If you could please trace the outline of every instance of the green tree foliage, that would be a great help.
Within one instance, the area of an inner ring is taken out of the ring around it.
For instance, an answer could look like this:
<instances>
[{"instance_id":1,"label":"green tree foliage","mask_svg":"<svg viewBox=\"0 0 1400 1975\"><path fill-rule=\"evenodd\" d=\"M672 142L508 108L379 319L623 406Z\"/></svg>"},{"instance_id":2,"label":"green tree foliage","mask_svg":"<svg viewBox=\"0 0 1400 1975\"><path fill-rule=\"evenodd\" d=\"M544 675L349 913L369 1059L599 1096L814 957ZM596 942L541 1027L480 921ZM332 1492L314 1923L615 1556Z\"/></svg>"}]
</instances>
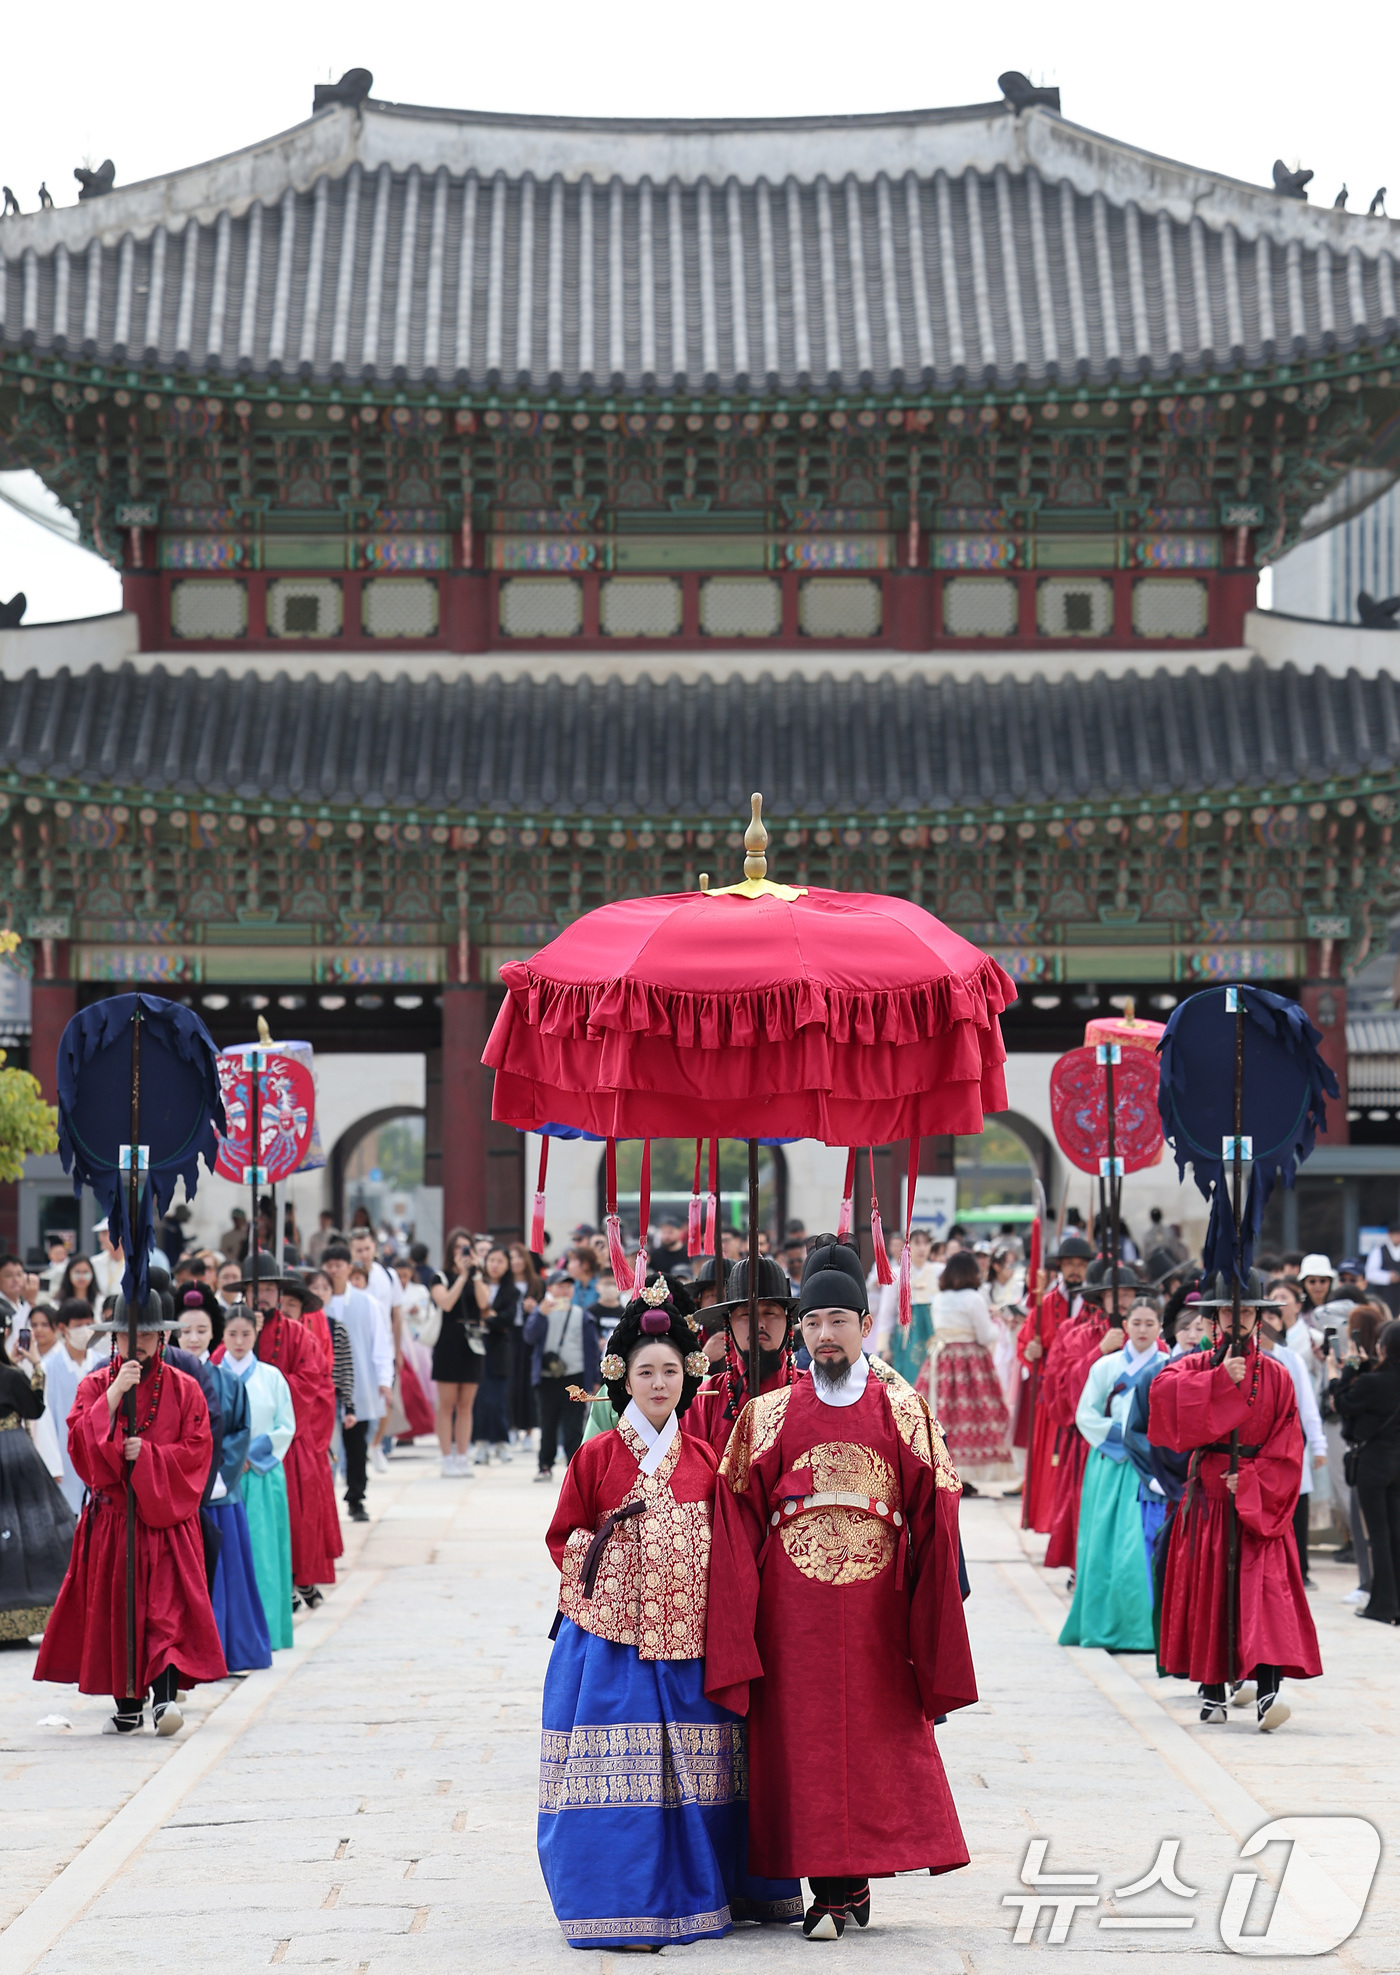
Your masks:
<instances>
[{"instance_id":1,"label":"green tree foliage","mask_svg":"<svg viewBox=\"0 0 1400 1975\"><path fill-rule=\"evenodd\" d=\"M57 1149L57 1110L43 1101L38 1081L26 1071L0 1068L0 1182L16 1182L23 1176L26 1157L31 1154L50 1153ZM0 1066L4 1063L4 1052L0 1050Z\"/></svg>"}]
</instances>

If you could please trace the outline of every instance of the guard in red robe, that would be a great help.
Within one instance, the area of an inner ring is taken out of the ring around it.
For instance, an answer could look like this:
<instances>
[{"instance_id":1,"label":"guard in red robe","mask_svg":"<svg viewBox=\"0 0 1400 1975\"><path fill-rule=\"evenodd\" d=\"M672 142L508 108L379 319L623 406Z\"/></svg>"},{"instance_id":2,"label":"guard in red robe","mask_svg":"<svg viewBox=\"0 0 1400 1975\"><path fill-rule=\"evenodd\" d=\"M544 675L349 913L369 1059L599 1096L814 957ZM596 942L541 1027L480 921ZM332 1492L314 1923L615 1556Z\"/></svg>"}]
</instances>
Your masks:
<instances>
[{"instance_id":1,"label":"guard in red robe","mask_svg":"<svg viewBox=\"0 0 1400 1975\"><path fill-rule=\"evenodd\" d=\"M1226 1686L1254 1679L1259 1727L1273 1731L1291 1715L1278 1690L1282 1677L1315 1678L1323 1670L1291 1531L1302 1478L1303 1440L1294 1385L1286 1370L1258 1346L1257 1310L1268 1306L1260 1272L1251 1271L1240 1319L1241 1343L1231 1346L1229 1280L1217 1275L1214 1295L1201 1301L1217 1312L1223 1335L1215 1351L1192 1352L1159 1371L1150 1388L1149 1441L1191 1456L1186 1491L1173 1525L1165 1572L1159 1659L1164 1671L1202 1684L1202 1722L1226 1721ZM1234 1665L1229 1664L1227 1614L1229 1499L1233 1491L1238 1524ZM1230 1435L1238 1432L1238 1472L1230 1489Z\"/></svg>"},{"instance_id":2,"label":"guard in red robe","mask_svg":"<svg viewBox=\"0 0 1400 1975\"><path fill-rule=\"evenodd\" d=\"M1084 1238L1072 1235L1062 1241L1056 1259L1058 1277L1039 1295L1037 1311L1027 1316L1017 1336L1017 1357L1030 1376L1021 1383L1014 1445L1029 1446L1026 1485L1028 1494L1027 1527L1048 1534L1051 1524L1057 1428L1046 1409L1045 1398L1050 1354L1059 1328L1075 1319L1081 1310L1084 1276L1094 1253ZM1029 1397L1033 1378L1036 1396L1033 1427L1030 1420Z\"/></svg>"},{"instance_id":3,"label":"guard in red robe","mask_svg":"<svg viewBox=\"0 0 1400 1975\"><path fill-rule=\"evenodd\" d=\"M284 1285L271 1255L258 1253L254 1276L239 1285L242 1290L254 1290L265 1318L255 1346L259 1359L275 1366L289 1382L297 1429L283 1462L290 1517L293 1583L300 1597L312 1609L323 1601L319 1586L335 1584L335 1560L344 1549L335 1499L329 1452L337 1413L332 1367L315 1335L305 1324L282 1313L278 1304ZM288 1278L288 1285L301 1293L302 1283Z\"/></svg>"},{"instance_id":4,"label":"guard in red robe","mask_svg":"<svg viewBox=\"0 0 1400 1975\"><path fill-rule=\"evenodd\" d=\"M1050 1537L1043 1566L1075 1568L1080 1503L1089 1447L1075 1425L1075 1413L1094 1358L1123 1348L1125 1336L1113 1319L1125 1315L1144 1286L1132 1267L1120 1264L1116 1305L1105 1262L1095 1266L1104 1272L1098 1281L1085 1283L1078 1321L1069 1321L1058 1330L1042 1390L1042 1402L1056 1427Z\"/></svg>"},{"instance_id":5,"label":"guard in red robe","mask_svg":"<svg viewBox=\"0 0 1400 1975\"><path fill-rule=\"evenodd\" d=\"M81 1381L67 1420L70 1458L89 1492L73 1544L69 1568L39 1649L34 1678L77 1685L81 1693L113 1695L116 1711L103 1732L134 1733L142 1728L146 1693L151 1689L156 1732L168 1736L184 1725L175 1697L179 1685L222 1680L228 1674L209 1594L199 1510L213 1455L209 1410L199 1383L163 1360L163 1343L175 1321L156 1323L160 1299L152 1295L151 1326L138 1332L136 1359L124 1365L119 1356ZM136 1503L136 1658L129 1673L126 1650L126 1534L128 1489ZM94 1326L97 1331L126 1333L125 1307L119 1298L114 1320ZM135 1384L135 1432L129 1435L122 1398Z\"/></svg>"},{"instance_id":6,"label":"guard in red robe","mask_svg":"<svg viewBox=\"0 0 1400 1975\"><path fill-rule=\"evenodd\" d=\"M683 1430L707 1441L718 1459L722 1458L738 1418L748 1400L749 1342L748 1268L746 1259L734 1269L725 1303L710 1305L714 1313L723 1313L725 1354L718 1368L704 1381L682 1420ZM779 1264L770 1257L760 1257L758 1323L760 1354L760 1391L765 1394L792 1385L798 1377L793 1355L792 1318L796 1305L788 1278Z\"/></svg>"},{"instance_id":7,"label":"guard in red robe","mask_svg":"<svg viewBox=\"0 0 1400 1975\"><path fill-rule=\"evenodd\" d=\"M860 1351L871 1326L862 1266L852 1248L839 1244L815 1249L805 1266L799 1310L814 1372L747 1405L729 1441L716 1498L706 1642L706 1693L749 1719L750 1871L768 1878L807 1877L814 1897L802 1924L809 1938L837 1938L850 1918L869 1924L871 1877L918 1870L940 1873L967 1863L969 1857L933 1734L934 1719L977 1699L958 1578L957 1508L961 1487L927 1406L893 1370Z\"/></svg>"}]
</instances>

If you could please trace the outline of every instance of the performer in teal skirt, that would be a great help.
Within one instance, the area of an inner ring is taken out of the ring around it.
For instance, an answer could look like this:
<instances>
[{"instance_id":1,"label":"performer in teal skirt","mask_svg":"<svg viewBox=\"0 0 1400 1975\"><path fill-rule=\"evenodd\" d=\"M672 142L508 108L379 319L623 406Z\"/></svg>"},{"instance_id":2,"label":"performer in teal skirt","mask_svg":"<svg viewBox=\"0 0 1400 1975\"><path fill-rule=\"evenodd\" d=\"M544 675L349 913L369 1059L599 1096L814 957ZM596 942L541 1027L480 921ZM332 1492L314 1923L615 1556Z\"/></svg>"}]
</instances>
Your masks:
<instances>
[{"instance_id":1,"label":"performer in teal skirt","mask_svg":"<svg viewBox=\"0 0 1400 1975\"><path fill-rule=\"evenodd\" d=\"M1137 1304L1125 1319L1125 1348L1097 1358L1090 1367L1076 1410L1076 1426L1090 1446L1082 1487L1073 1600L1059 1643L1147 1653L1154 1650L1153 1592L1148 1531L1160 1525L1163 1511L1124 1446L1123 1431L1138 1387L1149 1382L1168 1360L1159 1343L1160 1320L1151 1305Z\"/></svg>"},{"instance_id":2,"label":"performer in teal skirt","mask_svg":"<svg viewBox=\"0 0 1400 1975\"><path fill-rule=\"evenodd\" d=\"M912 1320L907 1334L897 1320L893 1322L885 1343L888 1360L910 1386L915 1385L923 1366L934 1331L932 1303L938 1288L938 1271L931 1259L931 1237L925 1228L916 1228L910 1233Z\"/></svg>"},{"instance_id":3,"label":"performer in teal skirt","mask_svg":"<svg viewBox=\"0 0 1400 1975\"><path fill-rule=\"evenodd\" d=\"M291 1536L286 1482L282 1462L296 1430L291 1391L280 1371L256 1358L257 1313L244 1304L229 1309L224 1323L224 1367L244 1382L249 1408L249 1439L247 1461L241 1480L257 1584L264 1611L271 1649L287 1648L293 1644Z\"/></svg>"},{"instance_id":4,"label":"performer in teal skirt","mask_svg":"<svg viewBox=\"0 0 1400 1975\"><path fill-rule=\"evenodd\" d=\"M679 1430L680 1420L709 1365L698 1348L700 1328L672 1305L664 1278L629 1307L601 1368L618 1424L583 1444L566 1471L547 1542L562 1577L543 1703L538 1834L540 1866L565 1940L579 1949L654 1949L728 1934L736 1920L801 1920L798 1882L755 1879L748 1872L746 1739L744 1721L704 1695L705 1628L716 1457L708 1442Z\"/></svg>"}]
</instances>

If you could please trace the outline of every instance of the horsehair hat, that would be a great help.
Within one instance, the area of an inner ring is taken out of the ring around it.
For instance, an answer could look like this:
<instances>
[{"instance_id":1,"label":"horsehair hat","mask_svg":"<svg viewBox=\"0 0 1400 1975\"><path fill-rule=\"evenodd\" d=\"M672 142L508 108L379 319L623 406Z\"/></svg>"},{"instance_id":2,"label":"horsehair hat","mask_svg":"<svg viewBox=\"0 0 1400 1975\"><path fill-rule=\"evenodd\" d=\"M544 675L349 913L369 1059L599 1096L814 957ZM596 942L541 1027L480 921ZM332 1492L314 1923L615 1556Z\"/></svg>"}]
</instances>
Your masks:
<instances>
[{"instance_id":1,"label":"horsehair hat","mask_svg":"<svg viewBox=\"0 0 1400 1975\"><path fill-rule=\"evenodd\" d=\"M1054 1259L1059 1263L1067 1258L1076 1258L1091 1262L1094 1258L1094 1250L1088 1241L1081 1236L1072 1233L1065 1236L1058 1245Z\"/></svg>"},{"instance_id":2,"label":"horsehair hat","mask_svg":"<svg viewBox=\"0 0 1400 1975\"><path fill-rule=\"evenodd\" d=\"M258 1250L253 1259L253 1274L245 1275L234 1286L241 1291L270 1283L277 1287L279 1291L290 1290L304 1300L309 1295L301 1277L282 1273L274 1257L266 1251Z\"/></svg>"},{"instance_id":3,"label":"horsehair hat","mask_svg":"<svg viewBox=\"0 0 1400 1975\"><path fill-rule=\"evenodd\" d=\"M758 1285L758 1300L781 1302L790 1319L798 1304L789 1278L776 1259L762 1254L759 1258ZM726 1300L720 1306L728 1313L737 1313L748 1308L749 1300L748 1292L749 1274L748 1260L744 1257L729 1272Z\"/></svg>"},{"instance_id":4,"label":"horsehair hat","mask_svg":"<svg viewBox=\"0 0 1400 1975\"><path fill-rule=\"evenodd\" d=\"M138 1313L137 1328L139 1332L159 1331L173 1333L179 1330L179 1318L167 1313L164 1298L159 1290L153 1288L148 1291L144 1312ZM94 1333L126 1335L129 1327L126 1297L119 1293L111 1316L97 1319L91 1327Z\"/></svg>"},{"instance_id":5,"label":"horsehair hat","mask_svg":"<svg viewBox=\"0 0 1400 1975\"><path fill-rule=\"evenodd\" d=\"M1210 1293L1202 1294L1196 1307L1203 1309L1231 1309L1233 1305L1233 1278L1224 1272L1202 1279L1201 1290ZM1251 1268L1247 1281L1240 1285L1240 1304L1259 1309L1279 1310L1282 1306L1268 1297L1266 1277L1259 1269Z\"/></svg>"},{"instance_id":6,"label":"horsehair hat","mask_svg":"<svg viewBox=\"0 0 1400 1975\"><path fill-rule=\"evenodd\" d=\"M716 1258L711 1256L706 1258L688 1280L688 1287L696 1297L706 1289L714 1287L716 1282ZM729 1264L720 1259L720 1293L722 1298L728 1294Z\"/></svg>"},{"instance_id":7,"label":"horsehair hat","mask_svg":"<svg viewBox=\"0 0 1400 1975\"><path fill-rule=\"evenodd\" d=\"M625 1383L628 1363L633 1352L651 1342L669 1342L680 1354L683 1366L682 1392L676 1408L678 1418L687 1410L712 1366L699 1346L703 1328L692 1314L678 1307L666 1278L660 1277L628 1304L609 1341L609 1348L599 1367L615 1414L620 1418L630 1402Z\"/></svg>"},{"instance_id":8,"label":"horsehair hat","mask_svg":"<svg viewBox=\"0 0 1400 1975\"><path fill-rule=\"evenodd\" d=\"M798 1301L799 1316L818 1309L842 1308L863 1316L869 1309L865 1272L858 1254L848 1243L834 1241L814 1248L803 1268Z\"/></svg>"},{"instance_id":9,"label":"horsehair hat","mask_svg":"<svg viewBox=\"0 0 1400 1975\"><path fill-rule=\"evenodd\" d=\"M1096 1300L1112 1292L1114 1286L1107 1261L1096 1265L1102 1272L1094 1275L1094 1280L1087 1280L1080 1292L1084 1300ZM1147 1289L1149 1285L1142 1279L1131 1265L1120 1263L1117 1272L1117 1287L1119 1291Z\"/></svg>"}]
</instances>

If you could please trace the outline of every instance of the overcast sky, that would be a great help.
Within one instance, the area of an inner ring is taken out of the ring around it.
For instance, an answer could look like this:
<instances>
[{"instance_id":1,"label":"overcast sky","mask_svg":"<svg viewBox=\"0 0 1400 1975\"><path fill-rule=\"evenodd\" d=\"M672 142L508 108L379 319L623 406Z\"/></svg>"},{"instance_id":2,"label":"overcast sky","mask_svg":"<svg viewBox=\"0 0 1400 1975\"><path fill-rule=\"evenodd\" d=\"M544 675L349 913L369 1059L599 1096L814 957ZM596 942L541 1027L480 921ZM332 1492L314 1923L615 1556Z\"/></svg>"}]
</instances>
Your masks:
<instances>
[{"instance_id":1,"label":"overcast sky","mask_svg":"<svg viewBox=\"0 0 1400 1975\"><path fill-rule=\"evenodd\" d=\"M574 115L754 116L878 111L994 100L997 74L1010 67L1059 85L1069 120L1159 153L1266 185L1276 156L1314 168L1313 198L1330 205L1344 179L1362 212L1378 186L1395 178L1393 209L1400 214L1400 125L1394 105L1400 15L1392 1L1356 0L1342 12L1283 4L1264 9L1180 0L1169 9L1002 0L994 27L983 8L886 0L878 8L814 0L803 10L769 0L707 0L692 13L635 0L472 9L425 0L397 8L346 0L334 7L247 0L233 10L149 0L132 14L78 0L57 13L36 4L6 9L0 177L32 211L42 178L59 205L75 200L74 166L114 158L120 185L242 148L306 118L314 82L362 65L374 71L376 97L407 103ZM22 587L31 598L30 621L117 607L115 581L91 559L0 506L0 599Z\"/></svg>"}]
</instances>

